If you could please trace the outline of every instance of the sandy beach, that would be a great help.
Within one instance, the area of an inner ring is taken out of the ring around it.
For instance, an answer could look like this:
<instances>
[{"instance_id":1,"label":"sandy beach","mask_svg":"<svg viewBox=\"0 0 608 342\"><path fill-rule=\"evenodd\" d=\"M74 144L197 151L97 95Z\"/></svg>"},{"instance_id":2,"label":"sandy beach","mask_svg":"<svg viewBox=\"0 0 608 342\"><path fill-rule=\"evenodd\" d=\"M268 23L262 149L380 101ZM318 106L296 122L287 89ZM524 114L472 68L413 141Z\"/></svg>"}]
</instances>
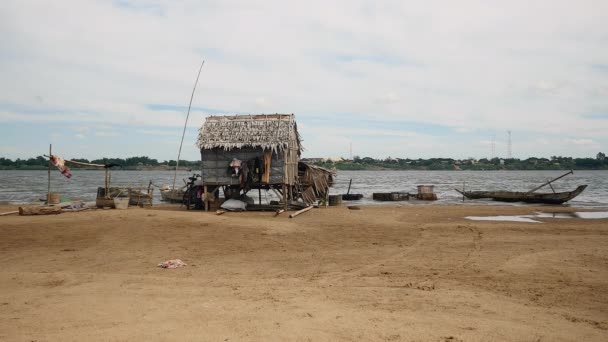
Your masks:
<instances>
[{"instance_id":1,"label":"sandy beach","mask_svg":"<svg viewBox=\"0 0 608 342\"><path fill-rule=\"evenodd\" d=\"M7 341L376 341L604 341L608 339L608 219L541 218L542 223L471 221L464 216L518 215L550 210L546 207L452 206L370 206L355 210L339 207L317 209L292 219L266 212L228 213L221 215L168 208L90 211L49 216L0 216L0 340ZM157 263L178 258L189 265L178 269L160 269ZM0 212L9 211L15 207L2 206Z\"/></svg>"}]
</instances>

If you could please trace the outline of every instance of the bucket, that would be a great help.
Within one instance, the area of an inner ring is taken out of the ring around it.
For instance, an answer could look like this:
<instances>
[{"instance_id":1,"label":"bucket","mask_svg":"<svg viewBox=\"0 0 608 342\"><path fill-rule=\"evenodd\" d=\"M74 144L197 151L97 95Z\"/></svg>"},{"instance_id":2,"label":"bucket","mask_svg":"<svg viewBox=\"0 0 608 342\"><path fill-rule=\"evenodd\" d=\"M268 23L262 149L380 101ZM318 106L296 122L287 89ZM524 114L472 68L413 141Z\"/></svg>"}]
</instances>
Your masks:
<instances>
[{"instance_id":1,"label":"bucket","mask_svg":"<svg viewBox=\"0 0 608 342\"><path fill-rule=\"evenodd\" d=\"M127 209L129 205L129 197L116 197L112 200L114 201L114 205L116 209Z\"/></svg>"},{"instance_id":2,"label":"bucket","mask_svg":"<svg viewBox=\"0 0 608 342\"><path fill-rule=\"evenodd\" d=\"M342 200L342 196L340 195L329 195L329 206L336 206L341 204Z\"/></svg>"},{"instance_id":3,"label":"bucket","mask_svg":"<svg viewBox=\"0 0 608 342\"><path fill-rule=\"evenodd\" d=\"M47 203L50 204L59 204L60 202L60 197L59 193L49 193L47 199Z\"/></svg>"}]
</instances>

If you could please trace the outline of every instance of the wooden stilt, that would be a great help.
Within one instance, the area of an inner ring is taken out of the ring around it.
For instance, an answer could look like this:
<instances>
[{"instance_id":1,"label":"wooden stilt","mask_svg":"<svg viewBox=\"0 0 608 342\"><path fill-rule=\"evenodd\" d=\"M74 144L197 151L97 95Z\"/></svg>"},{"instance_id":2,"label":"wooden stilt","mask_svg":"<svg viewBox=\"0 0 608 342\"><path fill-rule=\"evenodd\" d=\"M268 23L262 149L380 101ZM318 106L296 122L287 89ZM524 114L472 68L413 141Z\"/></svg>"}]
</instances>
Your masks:
<instances>
[{"instance_id":1,"label":"wooden stilt","mask_svg":"<svg viewBox=\"0 0 608 342\"><path fill-rule=\"evenodd\" d=\"M209 211L209 203L207 198L208 194L208 186L206 185L204 185L204 190L203 199L205 211Z\"/></svg>"},{"instance_id":2,"label":"wooden stilt","mask_svg":"<svg viewBox=\"0 0 608 342\"><path fill-rule=\"evenodd\" d=\"M286 188L286 184L282 184L282 189L284 209L287 210L287 199Z\"/></svg>"}]
</instances>

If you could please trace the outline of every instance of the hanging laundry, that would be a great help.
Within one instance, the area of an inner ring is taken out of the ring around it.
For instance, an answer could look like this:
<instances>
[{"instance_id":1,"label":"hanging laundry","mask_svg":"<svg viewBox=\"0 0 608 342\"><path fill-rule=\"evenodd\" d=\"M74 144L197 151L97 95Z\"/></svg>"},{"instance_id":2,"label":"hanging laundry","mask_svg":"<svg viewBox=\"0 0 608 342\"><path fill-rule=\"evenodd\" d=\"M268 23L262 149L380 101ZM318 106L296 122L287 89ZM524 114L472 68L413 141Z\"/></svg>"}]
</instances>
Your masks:
<instances>
[{"instance_id":1,"label":"hanging laundry","mask_svg":"<svg viewBox=\"0 0 608 342\"><path fill-rule=\"evenodd\" d=\"M247 162L243 162L241 165L241 170L240 183L241 187L245 187L246 184L249 176L249 171L248 164Z\"/></svg>"},{"instance_id":2,"label":"hanging laundry","mask_svg":"<svg viewBox=\"0 0 608 342\"><path fill-rule=\"evenodd\" d=\"M65 165L65 160L62 158L55 155L50 155L50 160L53 165L61 172L61 174L67 178L71 178L72 175L69 168Z\"/></svg>"},{"instance_id":3,"label":"hanging laundry","mask_svg":"<svg viewBox=\"0 0 608 342\"><path fill-rule=\"evenodd\" d=\"M260 158L261 157L256 157L254 161L254 174L259 175L260 175L264 173L264 164Z\"/></svg>"},{"instance_id":4,"label":"hanging laundry","mask_svg":"<svg viewBox=\"0 0 608 342\"><path fill-rule=\"evenodd\" d=\"M235 158L234 157L230 164L231 175L234 177L238 177L241 169L242 167L242 161Z\"/></svg>"}]
</instances>

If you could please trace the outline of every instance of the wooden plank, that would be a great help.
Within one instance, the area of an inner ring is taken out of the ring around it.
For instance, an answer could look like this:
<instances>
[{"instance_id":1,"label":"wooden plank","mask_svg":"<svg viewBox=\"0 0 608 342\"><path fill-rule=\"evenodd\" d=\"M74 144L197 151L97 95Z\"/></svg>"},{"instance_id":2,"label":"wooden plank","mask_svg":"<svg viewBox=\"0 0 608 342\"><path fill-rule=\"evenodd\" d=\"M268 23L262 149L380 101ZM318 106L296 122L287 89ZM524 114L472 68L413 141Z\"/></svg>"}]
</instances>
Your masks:
<instances>
[{"instance_id":1,"label":"wooden plank","mask_svg":"<svg viewBox=\"0 0 608 342\"><path fill-rule=\"evenodd\" d=\"M303 209L295 212L294 213L289 215L290 218L294 218L295 217L312 209L313 207L314 206L310 206L308 207Z\"/></svg>"}]
</instances>

